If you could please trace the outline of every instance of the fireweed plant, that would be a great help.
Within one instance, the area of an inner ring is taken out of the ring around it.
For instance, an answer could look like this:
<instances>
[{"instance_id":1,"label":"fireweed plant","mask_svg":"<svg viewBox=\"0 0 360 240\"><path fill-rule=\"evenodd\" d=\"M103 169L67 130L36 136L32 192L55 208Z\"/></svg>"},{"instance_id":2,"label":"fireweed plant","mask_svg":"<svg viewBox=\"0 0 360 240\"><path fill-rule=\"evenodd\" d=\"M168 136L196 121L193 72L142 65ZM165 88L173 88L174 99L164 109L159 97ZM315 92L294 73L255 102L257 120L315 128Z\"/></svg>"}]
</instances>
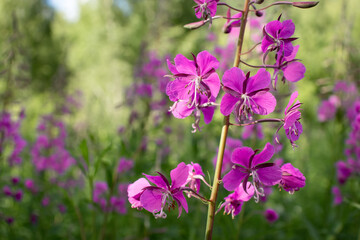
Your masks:
<instances>
[{"instance_id":1,"label":"fireweed plant","mask_svg":"<svg viewBox=\"0 0 360 240\"><path fill-rule=\"evenodd\" d=\"M279 79L284 83L288 81L293 83L303 79L306 68L296 56L300 46L294 44L295 25L291 19L283 20L281 15L275 20L268 22L262 29L262 40L247 52L242 52L246 25L251 13L261 17L267 8L278 5L290 5L300 8L309 8L316 6L318 2L276 2L264 7L260 6L265 2L260 0L255 1L245 0L243 10L215 0L195 0L195 16L203 20L185 25L186 28L195 29L219 19L225 19L224 33L231 35L234 29L239 29L233 68L226 69L221 80L217 72L222 61L218 59L206 50L199 53L186 56L178 54L173 61L167 60L171 80L166 87L166 93L173 104L169 110L175 117L181 119L194 115L193 133L200 131L200 119L203 118L206 125L211 122L217 106L220 106L220 112L224 117L214 176L210 199L200 195L200 183L209 184L205 181L203 171L200 165L196 163L187 164L182 162L170 172L170 178L159 172L155 176L144 174L145 178L141 178L128 186L128 198L133 208L144 209L152 213L155 218L167 218L166 211L178 207L178 218L183 211L188 212L189 208L185 196L197 198L208 205L207 221L205 239L212 239L215 214L223 209L225 214L231 214L233 218L240 213L243 203L253 198L257 202L271 186L277 185L291 194L305 186L305 178L301 172L290 163L281 164L270 161L278 150L275 145L280 143L278 133L282 128L292 147L296 147L296 143L302 132L300 105L297 91L291 93L282 118L258 118L259 115L266 116L274 112L278 102L274 94ZM227 138L229 126L255 126L265 122L279 123L278 129L274 133L275 144L267 142L262 150L242 145L241 141ZM257 66L248 64L240 58L261 44L261 63ZM216 201L220 185L230 192L216 212ZM274 210L265 212L265 217L271 222L279 218ZM258 70L245 72L239 68L240 63ZM227 8L226 16L216 15L219 7ZM233 113L234 121L230 120ZM219 94L221 89L224 94Z\"/></svg>"}]
</instances>

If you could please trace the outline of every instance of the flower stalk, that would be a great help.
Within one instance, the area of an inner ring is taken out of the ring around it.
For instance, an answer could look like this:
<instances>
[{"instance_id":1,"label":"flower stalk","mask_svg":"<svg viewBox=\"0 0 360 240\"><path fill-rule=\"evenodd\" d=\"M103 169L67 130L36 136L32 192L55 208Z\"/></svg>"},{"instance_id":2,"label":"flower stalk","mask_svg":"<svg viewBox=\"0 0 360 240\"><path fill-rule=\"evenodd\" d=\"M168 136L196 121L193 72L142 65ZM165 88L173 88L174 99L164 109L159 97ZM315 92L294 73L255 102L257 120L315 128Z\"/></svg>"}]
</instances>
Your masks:
<instances>
[{"instance_id":1,"label":"flower stalk","mask_svg":"<svg viewBox=\"0 0 360 240\"><path fill-rule=\"evenodd\" d=\"M226 142L228 131L230 124L229 120L229 116L225 116L222 128L221 136L219 144L219 148L214 177L213 185L209 204L208 209L207 222L205 234L205 240L212 240L212 234L215 216L216 202L218 191L219 186L221 182L221 172ZM245 33L245 28L247 20L249 10L249 6L250 0L245 0L245 2L241 24L237 45L236 54L234 62L234 67L238 67L240 63L241 52Z\"/></svg>"}]
</instances>

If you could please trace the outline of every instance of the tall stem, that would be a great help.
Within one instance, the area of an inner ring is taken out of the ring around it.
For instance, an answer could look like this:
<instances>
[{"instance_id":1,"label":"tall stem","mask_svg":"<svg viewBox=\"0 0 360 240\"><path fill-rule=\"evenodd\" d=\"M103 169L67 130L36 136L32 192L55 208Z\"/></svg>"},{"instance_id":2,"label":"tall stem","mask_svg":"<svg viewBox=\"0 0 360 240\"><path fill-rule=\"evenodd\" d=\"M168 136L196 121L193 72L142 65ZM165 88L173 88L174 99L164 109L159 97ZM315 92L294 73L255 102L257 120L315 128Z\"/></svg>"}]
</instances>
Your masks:
<instances>
[{"instance_id":1,"label":"tall stem","mask_svg":"<svg viewBox=\"0 0 360 240\"><path fill-rule=\"evenodd\" d=\"M207 222L205 236L205 240L212 240L212 235L215 216L216 205L216 201L219 187L221 179L221 172L223 160L224 153L226 142L228 131L230 124L229 120L229 116L225 116L222 128L221 136L219 144L219 148L217 160L214 177L213 185L209 204L208 209ZM234 62L234 67L238 67L240 63L240 60L245 30L246 23L249 10L249 0L245 0L245 4L243 12L242 20L239 35L237 46L236 54Z\"/></svg>"}]
</instances>

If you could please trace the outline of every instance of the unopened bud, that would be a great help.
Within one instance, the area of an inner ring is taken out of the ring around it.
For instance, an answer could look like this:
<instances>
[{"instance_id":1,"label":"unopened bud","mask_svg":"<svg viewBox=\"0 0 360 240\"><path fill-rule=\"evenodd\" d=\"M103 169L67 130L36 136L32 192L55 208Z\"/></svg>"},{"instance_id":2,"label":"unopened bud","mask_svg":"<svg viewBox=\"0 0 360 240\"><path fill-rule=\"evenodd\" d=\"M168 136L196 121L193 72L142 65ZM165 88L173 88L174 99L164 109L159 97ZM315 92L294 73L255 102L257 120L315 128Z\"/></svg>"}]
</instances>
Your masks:
<instances>
[{"instance_id":1,"label":"unopened bud","mask_svg":"<svg viewBox=\"0 0 360 240\"><path fill-rule=\"evenodd\" d=\"M261 4L265 1L263 0L256 0L255 4L256 3L257 4Z\"/></svg>"},{"instance_id":2,"label":"unopened bud","mask_svg":"<svg viewBox=\"0 0 360 240\"><path fill-rule=\"evenodd\" d=\"M257 17L262 17L263 16L263 12L261 11L256 11L255 14Z\"/></svg>"},{"instance_id":3,"label":"unopened bud","mask_svg":"<svg viewBox=\"0 0 360 240\"><path fill-rule=\"evenodd\" d=\"M315 6L320 2L318 1L313 1L311 2L294 2L291 4L295 7L302 8L311 8Z\"/></svg>"},{"instance_id":4,"label":"unopened bud","mask_svg":"<svg viewBox=\"0 0 360 240\"><path fill-rule=\"evenodd\" d=\"M205 25L206 22L203 20L202 21L190 23L183 26L186 28L191 29L196 29L202 27L204 25Z\"/></svg>"}]
</instances>

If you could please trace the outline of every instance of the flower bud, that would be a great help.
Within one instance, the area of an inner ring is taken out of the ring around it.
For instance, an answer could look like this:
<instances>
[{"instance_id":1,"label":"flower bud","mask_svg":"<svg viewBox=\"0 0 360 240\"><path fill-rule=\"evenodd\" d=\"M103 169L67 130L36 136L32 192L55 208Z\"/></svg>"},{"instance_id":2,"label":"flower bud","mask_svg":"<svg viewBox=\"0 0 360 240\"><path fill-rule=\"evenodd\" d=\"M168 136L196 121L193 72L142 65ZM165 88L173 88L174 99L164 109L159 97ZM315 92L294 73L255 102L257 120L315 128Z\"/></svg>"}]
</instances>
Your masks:
<instances>
[{"instance_id":1,"label":"flower bud","mask_svg":"<svg viewBox=\"0 0 360 240\"><path fill-rule=\"evenodd\" d=\"M310 2L294 2L293 1L292 6L300 8L311 8L316 6L319 2L320 1L312 1Z\"/></svg>"},{"instance_id":2,"label":"flower bud","mask_svg":"<svg viewBox=\"0 0 360 240\"><path fill-rule=\"evenodd\" d=\"M203 20L201 21L195 22L184 25L185 28L192 29L196 29L202 27L205 23L205 21Z\"/></svg>"},{"instance_id":3,"label":"flower bud","mask_svg":"<svg viewBox=\"0 0 360 240\"><path fill-rule=\"evenodd\" d=\"M257 4L261 4L265 1L263 0L256 0L255 4L256 3Z\"/></svg>"},{"instance_id":4,"label":"flower bud","mask_svg":"<svg viewBox=\"0 0 360 240\"><path fill-rule=\"evenodd\" d=\"M257 17L262 17L263 16L263 12L261 11L256 11L255 14Z\"/></svg>"}]
</instances>

